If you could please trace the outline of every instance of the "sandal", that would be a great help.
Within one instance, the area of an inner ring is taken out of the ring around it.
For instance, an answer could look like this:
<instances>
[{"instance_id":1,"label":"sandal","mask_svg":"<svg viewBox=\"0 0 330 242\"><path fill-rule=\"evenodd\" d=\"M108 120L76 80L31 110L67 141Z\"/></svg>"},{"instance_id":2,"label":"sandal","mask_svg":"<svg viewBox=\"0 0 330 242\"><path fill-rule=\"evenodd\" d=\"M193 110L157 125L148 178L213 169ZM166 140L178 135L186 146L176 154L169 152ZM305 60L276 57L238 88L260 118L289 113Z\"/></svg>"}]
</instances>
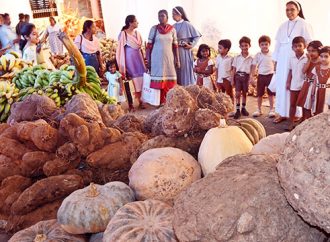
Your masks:
<instances>
[{"instance_id":1,"label":"sandal","mask_svg":"<svg viewBox=\"0 0 330 242\"><path fill-rule=\"evenodd\" d=\"M275 118L273 121L273 123L277 124L282 122L286 120L287 120L287 118L279 116L280 117Z\"/></svg>"}]
</instances>

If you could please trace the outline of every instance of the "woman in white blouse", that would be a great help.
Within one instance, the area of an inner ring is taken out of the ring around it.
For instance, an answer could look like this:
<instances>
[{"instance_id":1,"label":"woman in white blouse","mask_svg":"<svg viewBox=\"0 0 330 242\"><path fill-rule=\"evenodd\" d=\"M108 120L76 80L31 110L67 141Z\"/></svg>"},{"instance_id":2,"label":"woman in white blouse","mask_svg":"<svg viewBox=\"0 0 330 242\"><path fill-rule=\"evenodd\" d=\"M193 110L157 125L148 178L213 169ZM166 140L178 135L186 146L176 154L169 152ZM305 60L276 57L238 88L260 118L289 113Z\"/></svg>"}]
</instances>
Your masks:
<instances>
[{"instance_id":1,"label":"woman in white blouse","mask_svg":"<svg viewBox=\"0 0 330 242\"><path fill-rule=\"evenodd\" d=\"M58 35L61 30L60 26L56 22L55 18L51 16L49 19L50 24L47 28L45 35L42 41L40 42L42 42L46 41L47 37L49 40L49 44L51 51L51 53L55 55L59 55L63 54L63 44L58 37Z\"/></svg>"},{"instance_id":2,"label":"woman in white blouse","mask_svg":"<svg viewBox=\"0 0 330 242\"><path fill-rule=\"evenodd\" d=\"M290 94L286 87L286 82L288 74L288 64L289 58L293 55L292 46L292 41L295 37L300 36L305 38L307 45L312 39L313 33L310 25L305 21L302 8L299 2L295 1L289 1L286 5L286 13L288 20L283 23L279 28L276 35L276 43L275 50L273 54L273 58L275 62L275 69L276 71L273 79L269 87L270 90L276 92L276 99L275 112L279 115L274 121L274 123L279 123L285 120L289 115L290 98Z\"/></svg>"},{"instance_id":3,"label":"woman in white blouse","mask_svg":"<svg viewBox=\"0 0 330 242\"><path fill-rule=\"evenodd\" d=\"M93 21L89 20L87 20L84 22L82 34L77 36L74 41L74 42L77 47L81 52L84 58L86 65L93 66L100 76L103 71L104 73L105 68L101 54L100 49L100 45L99 41L95 35L96 33L96 27Z\"/></svg>"}]
</instances>

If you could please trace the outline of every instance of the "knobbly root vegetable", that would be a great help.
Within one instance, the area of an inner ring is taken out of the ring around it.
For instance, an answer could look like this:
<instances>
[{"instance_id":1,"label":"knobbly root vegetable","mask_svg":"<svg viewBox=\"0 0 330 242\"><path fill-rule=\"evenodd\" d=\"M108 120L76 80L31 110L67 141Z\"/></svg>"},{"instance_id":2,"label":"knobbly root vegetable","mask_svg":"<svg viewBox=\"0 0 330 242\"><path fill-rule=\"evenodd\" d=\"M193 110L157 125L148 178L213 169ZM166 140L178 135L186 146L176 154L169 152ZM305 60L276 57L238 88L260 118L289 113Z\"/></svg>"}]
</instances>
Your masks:
<instances>
[{"instance_id":1,"label":"knobbly root vegetable","mask_svg":"<svg viewBox=\"0 0 330 242\"><path fill-rule=\"evenodd\" d=\"M41 221L53 219L56 219L56 215L59 208L60 207L63 200L61 199L51 202L39 207L31 212L28 213L23 215L12 215L8 218L8 222L6 226L6 232L13 233L29 227Z\"/></svg>"},{"instance_id":2,"label":"knobbly root vegetable","mask_svg":"<svg viewBox=\"0 0 330 242\"><path fill-rule=\"evenodd\" d=\"M137 132L131 133L124 133L122 140L105 146L101 149L94 152L89 155L86 160L89 165L93 167L100 168L119 169L128 165L126 164L130 164L130 157L136 149L138 149L141 145L141 144L147 140L146 136L142 134Z\"/></svg>"},{"instance_id":3,"label":"knobbly root vegetable","mask_svg":"<svg viewBox=\"0 0 330 242\"><path fill-rule=\"evenodd\" d=\"M76 190L83 187L83 181L80 176L72 175L60 175L46 178L38 181L24 191L11 207L12 214L17 215L21 215L26 214L43 205L56 200L64 197Z\"/></svg>"},{"instance_id":4,"label":"knobbly root vegetable","mask_svg":"<svg viewBox=\"0 0 330 242\"><path fill-rule=\"evenodd\" d=\"M3 180L0 187L0 211L4 213L9 214L10 210L9 210L12 203L7 203L11 200L10 196L15 194L16 193L20 194L22 192L32 184L32 181L28 178L18 175L13 175L15 176L10 176Z\"/></svg>"},{"instance_id":5,"label":"knobbly root vegetable","mask_svg":"<svg viewBox=\"0 0 330 242\"><path fill-rule=\"evenodd\" d=\"M80 158L77 158L79 159L68 161L70 160L64 160L59 158L55 158L57 159L47 161L43 166L43 171L45 175L49 177L51 176L55 176L60 175L71 169L75 169L79 164L80 162Z\"/></svg>"},{"instance_id":6,"label":"knobbly root vegetable","mask_svg":"<svg viewBox=\"0 0 330 242\"><path fill-rule=\"evenodd\" d=\"M20 168L21 164L21 160L15 160L15 161L8 157L4 155L0 155L0 182L4 179L11 176L15 175L19 175L21 174L21 170Z\"/></svg>"},{"instance_id":7,"label":"knobbly root vegetable","mask_svg":"<svg viewBox=\"0 0 330 242\"><path fill-rule=\"evenodd\" d=\"M22 175L26 176L27 177L37 177L43 175L43 167L44 165L47 161L55 158L54 154L41 151L35 151L31 152L28 152L23 155L21 164L20 165Z\"/></svg>"},{"instance_id":8,"label":"knobbly root vegetable","mask_svg":"<svg viewBox=\"0 0 330 242\"><path fill-rule=\"evenodd\" d=\"M0 153L6 156L12 158L10 159L17 160L22 159L23 155L28 152L31 151L27 148L21 143L13 139L8 138L4 137L0 137Z\"/></svg>"},{"instance_id":9,"label":"knobbly root vegetable","mask_svg":"<svg viewBox=\"0 0 330 242\"><path fill-rule=\"evenodd\" d=\"M197 127L202 129L203 130L208 130L212 128L218 127L220 124L220 119L223 118L220 114L213 111L209 109L198 109L195 113L195 119L196 125Z\"/></svg>"}]
</instances>

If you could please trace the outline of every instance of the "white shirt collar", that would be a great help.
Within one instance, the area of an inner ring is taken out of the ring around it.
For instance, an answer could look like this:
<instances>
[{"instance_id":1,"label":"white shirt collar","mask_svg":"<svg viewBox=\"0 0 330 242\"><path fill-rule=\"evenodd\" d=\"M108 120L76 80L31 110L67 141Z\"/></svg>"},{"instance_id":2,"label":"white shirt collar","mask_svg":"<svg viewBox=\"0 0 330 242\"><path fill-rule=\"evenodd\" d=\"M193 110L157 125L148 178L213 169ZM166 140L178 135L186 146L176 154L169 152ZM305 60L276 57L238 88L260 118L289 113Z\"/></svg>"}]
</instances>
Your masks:
<instances>
[{"instance_id":1,"label":"white shirt collar","mask_svg":"<svg viewBox=\"0 0 330 242\"><path fill-rule=\"evenodd\" d=\"M183 23L184 21L184 19L181 19L181 20L176 23Z\"/></svg>"},{"instance_id":2,"label":"white shirt collar","mask_svg":"<svg viewBox=\"0 0 330 242\"><path fill-rule=\"evenodd\" d=\"M300 18L300 16L298 16L294 19L292 20L288 20L291 22L295 22L299 20Z\"/></svg>"}]
</instances>

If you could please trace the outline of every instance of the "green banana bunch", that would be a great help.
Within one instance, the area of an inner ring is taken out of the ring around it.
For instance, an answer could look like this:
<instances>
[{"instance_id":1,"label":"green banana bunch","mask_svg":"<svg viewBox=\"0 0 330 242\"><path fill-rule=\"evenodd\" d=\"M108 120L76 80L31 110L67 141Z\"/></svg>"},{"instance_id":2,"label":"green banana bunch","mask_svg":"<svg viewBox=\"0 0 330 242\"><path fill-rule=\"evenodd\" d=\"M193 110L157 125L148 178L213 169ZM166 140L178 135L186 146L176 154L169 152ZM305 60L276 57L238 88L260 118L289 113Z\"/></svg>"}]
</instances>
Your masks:
<instances>
[{"instance_id":1,"label":"green banana bunch","mask_svg":"<svg viewBox=\"0 0 330 242\"><path fill-rule=\"evenodd\" d=\"M6 120L10 114L11 105L18 99L19 93L19 88L18 90L15 86L15 84L4 81L0 81L0 122L2 122L6 121Z\"/></svg>"}]
</instances>

